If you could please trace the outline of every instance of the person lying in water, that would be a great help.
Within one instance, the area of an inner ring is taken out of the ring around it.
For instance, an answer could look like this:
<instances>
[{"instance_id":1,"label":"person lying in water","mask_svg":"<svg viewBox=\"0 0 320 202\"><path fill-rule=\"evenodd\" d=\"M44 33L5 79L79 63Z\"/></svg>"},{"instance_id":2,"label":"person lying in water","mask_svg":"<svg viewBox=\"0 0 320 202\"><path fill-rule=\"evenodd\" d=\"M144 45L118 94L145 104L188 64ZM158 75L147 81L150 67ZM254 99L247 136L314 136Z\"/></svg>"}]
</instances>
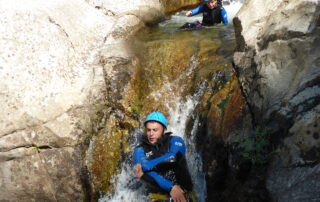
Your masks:
<instances>
[{"instance_id":1,"label":"person lying in water","mask_svg":"<svg viewBox=\"0 0 320 202\"><path fill-rule=\"evenodd\" d=\"M133 157L134 171L134 175L139 179L146 183L148 189L150 201L164 201L171 200L175 202L195 202L194 195L191 194L193 187L191 177L189 173L185 156L186 154L186 149L184 141L181 137L176 136L172 136L170 132L165 133L167 126L167 122L165 116L159 112L152 112L147 118L144 123L146 134L143 135L141 143L134 149Z\"/></svg>"},{"instance_id":2,"label":"person lying in water","mask_svg":"<svg viewBox=\"0 0 320 202\"><path fill-rule=\"evenodd\" d=\"M186 16L190 17L198 14L203 13L203 18L201 23L198 21L193 22L184 24L180 29L198 29L203 27L204 26L211 26L222 23L226 26L228 24L228 20L226 11L225 10L221 5L221 1L215 0L204 0L204 4L201 5L194 9L187 12Z\"/></svg>"}]
</instances>

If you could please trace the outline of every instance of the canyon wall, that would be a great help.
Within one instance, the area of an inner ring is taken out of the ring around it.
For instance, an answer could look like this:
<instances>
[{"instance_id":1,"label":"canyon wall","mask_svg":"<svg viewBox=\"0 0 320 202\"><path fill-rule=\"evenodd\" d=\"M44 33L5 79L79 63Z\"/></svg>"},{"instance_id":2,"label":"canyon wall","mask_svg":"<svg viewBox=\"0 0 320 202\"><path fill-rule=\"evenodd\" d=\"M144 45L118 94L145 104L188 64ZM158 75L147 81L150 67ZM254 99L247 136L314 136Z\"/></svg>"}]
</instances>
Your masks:
<instances>
[{"instance_id":1,"label":"canyon wall","mask_svg":"<svg viewBox=\"0 0 320 202\"><path fill-rule=\"evenodd\" d=\"M268 129L273 143L279 150L270 163L266 182L268 190L275 201L310 201L319 199L319 192L320 184L318 183L320 174L320 140L319 136L320 126L320 68L320 34L320 2L316 0L289 1L271 0L260 2L251 0L245 2L243 6L233 21L235 28L237 47L234 57L235 69L238 75L242 89L256 125L262 125Z\"/></svg>"},{"instance_id":2,"label":"canyon wall","mask_svg":"<svg viewBox=\"0 0 320 202\"><path fill-rule=\"evenodd\" d=\"M125 94L129 91L129 82L132 78L135 62L126 45L131 36L146 23L163 19L165 11L160 1L134 0L111 1L103 0L72 0L68 1L58 0L41 1L35 0L16 0L10 1L0 0L0 31L1 35L0 44L2 48L0 60L0 102L3 107L0 116L0 201L78 201L94 199L98 190L109 191L110 177L116 172L120 157L120 145L126 145L129 128L136 123L130 110L126 108ZM113 148L105 144L116 143Z\"/></svg>"}]
</instances>

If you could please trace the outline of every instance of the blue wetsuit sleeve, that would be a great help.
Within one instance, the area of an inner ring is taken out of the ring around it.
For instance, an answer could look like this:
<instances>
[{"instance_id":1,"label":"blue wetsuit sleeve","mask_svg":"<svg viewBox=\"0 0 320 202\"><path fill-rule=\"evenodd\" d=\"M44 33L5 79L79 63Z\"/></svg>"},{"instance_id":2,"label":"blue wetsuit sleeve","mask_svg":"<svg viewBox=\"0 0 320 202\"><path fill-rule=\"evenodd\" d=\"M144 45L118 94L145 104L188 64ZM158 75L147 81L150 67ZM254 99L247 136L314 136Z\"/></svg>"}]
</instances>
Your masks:
<instances>
[{"instance_id":1,"label":"blue wetsuit sleeve","mask_svg":"<svg viewBox=\"0 0 320 202\"><path fill-rule=\"evenodd\" d=\"M153 171L149 172L145 174L148 175L152 177L162 189L167 190L165 191L170 191L172 187L174 184L173 182L163 177L157 173Z\"/></svg>"},{"instance_id":2,"label":"blue wetsuit sleeve","mask_svg":"<svg viewBox=\"0 0 320 202\"><path fill-rule=\"evenodd\" d=\"M147 161L144 150L142 147L138 147L134 149L133 156L133 163L134 165L139 164L143 164L147 162Z\"/></svg>"},{"instance_id":3,"label":"blue wetsuit sleeve","mask_svg":"<svg viewBox=\"0 0 320 202\"><path fill-rule=\"evenodd\" d=\"M143 171L149 171L155 167L159 164L168 160L171 158L174 158L178 152L182 152L181 153L184 157L186 152L186 147L184 142L182 138L177 136L173 136L170 141L169 152L157 158L147 161L143 161L141 162Z\"/></svg>"},{"instance_id":4,"label":"blue wetsuit sleeve","mask_svg":"<svg viewBox=\"0 0 320 202\"><path fill-rule=\"evenodd\" d=\"M221 8L221 13L222 21L224 25L228 25L228 19L226 10L223 8L222 10Z\"/></svg>"},{"instance_id":5,"label":"blue wetsuit sleeve","mask_svg":"<svg viewBox=\"0 0 320 202\"><path fill-rule=\"evenodd\" d=\"M205 7L205 5L201 5L197 7L191 10L190 10L192 14L192 16L196 15L202 12L203 12L203 11Z\"/></svg>"}]
</instances>

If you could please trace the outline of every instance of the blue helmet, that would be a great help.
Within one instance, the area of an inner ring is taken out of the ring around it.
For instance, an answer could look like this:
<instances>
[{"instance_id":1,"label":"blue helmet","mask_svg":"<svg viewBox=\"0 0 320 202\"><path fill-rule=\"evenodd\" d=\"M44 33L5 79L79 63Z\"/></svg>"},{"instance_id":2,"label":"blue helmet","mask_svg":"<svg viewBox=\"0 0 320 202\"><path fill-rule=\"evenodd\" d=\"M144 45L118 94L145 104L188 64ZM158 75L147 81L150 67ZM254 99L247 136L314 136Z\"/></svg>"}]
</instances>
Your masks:
<instances>
[{"instance_id":1,"label":"blue helmet","mask_svg":"<svg viewBox=\"0 0 320 202\"><path fill-rule=\"evenodd\" d=\"M161 112L153 112L149 114L144 123L145 126L149 121L154 121L158 122L164 126L166 129L168 124L166 118Z\"/></svg>"}]
</instances>

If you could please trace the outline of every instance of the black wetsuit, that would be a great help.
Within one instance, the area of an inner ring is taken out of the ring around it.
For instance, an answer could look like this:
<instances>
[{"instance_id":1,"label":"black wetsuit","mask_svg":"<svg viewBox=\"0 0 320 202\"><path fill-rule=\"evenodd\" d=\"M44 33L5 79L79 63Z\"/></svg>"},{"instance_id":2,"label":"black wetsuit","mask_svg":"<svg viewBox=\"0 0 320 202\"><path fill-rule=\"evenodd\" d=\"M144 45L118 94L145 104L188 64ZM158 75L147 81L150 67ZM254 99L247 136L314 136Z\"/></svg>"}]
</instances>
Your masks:
<instances>
[{"instance_id":1,"label":"black wetsuit","mask_svg":"<svg viewBox=\"0 0 320 202\"><path fill-rule=\"evenodd\" d=\"M211 9L206 5L205 4L203 11L203 16L202 25L207 26L212 26L216 24L218 24L222 22L221 9L221 8L222 7L218 6L213 9Z\"/></svg>"},{"instance_id":2,"label":"black wetsuit","mask_svg":"<svg viewBox=\"0 0 320 202\"><path fill-rule=\"evenodd\" d=\"M141 179L150 185L148 187L150 193L164 193L169 194L172 186L176 184L186 191L192 191L193 186L191 178L187 167L187 163L185 157L185 148L184 141L179 137L175 136L171 136L171 133L165 133L158 143L154 144L149 143L145 135L141 143L135 150L134 155L134 163L141 163L144 171L144 174ZM159 178L164 178L164 181Z\"/></svg>"},{"instance_id":3,"label":"black wetsuit","mask_svg":"<svg viewBox=\"0 0 320 202\"><path fill-rule=\"evenodd\" d=\"M229 24L228 23L228 19L227 15L226 10L222 7L221 2L218 1L218 5L215 8L211 9L205 4L203 4L194 9L191 10L192 16L196 15L200 13L204 13L203 14L202 24L198 21L193 22L189 23L189 22L180 27L179 30L195 30L210 26L211 26L222 23L225 25Z\"/></svg>"}]
</instances>

